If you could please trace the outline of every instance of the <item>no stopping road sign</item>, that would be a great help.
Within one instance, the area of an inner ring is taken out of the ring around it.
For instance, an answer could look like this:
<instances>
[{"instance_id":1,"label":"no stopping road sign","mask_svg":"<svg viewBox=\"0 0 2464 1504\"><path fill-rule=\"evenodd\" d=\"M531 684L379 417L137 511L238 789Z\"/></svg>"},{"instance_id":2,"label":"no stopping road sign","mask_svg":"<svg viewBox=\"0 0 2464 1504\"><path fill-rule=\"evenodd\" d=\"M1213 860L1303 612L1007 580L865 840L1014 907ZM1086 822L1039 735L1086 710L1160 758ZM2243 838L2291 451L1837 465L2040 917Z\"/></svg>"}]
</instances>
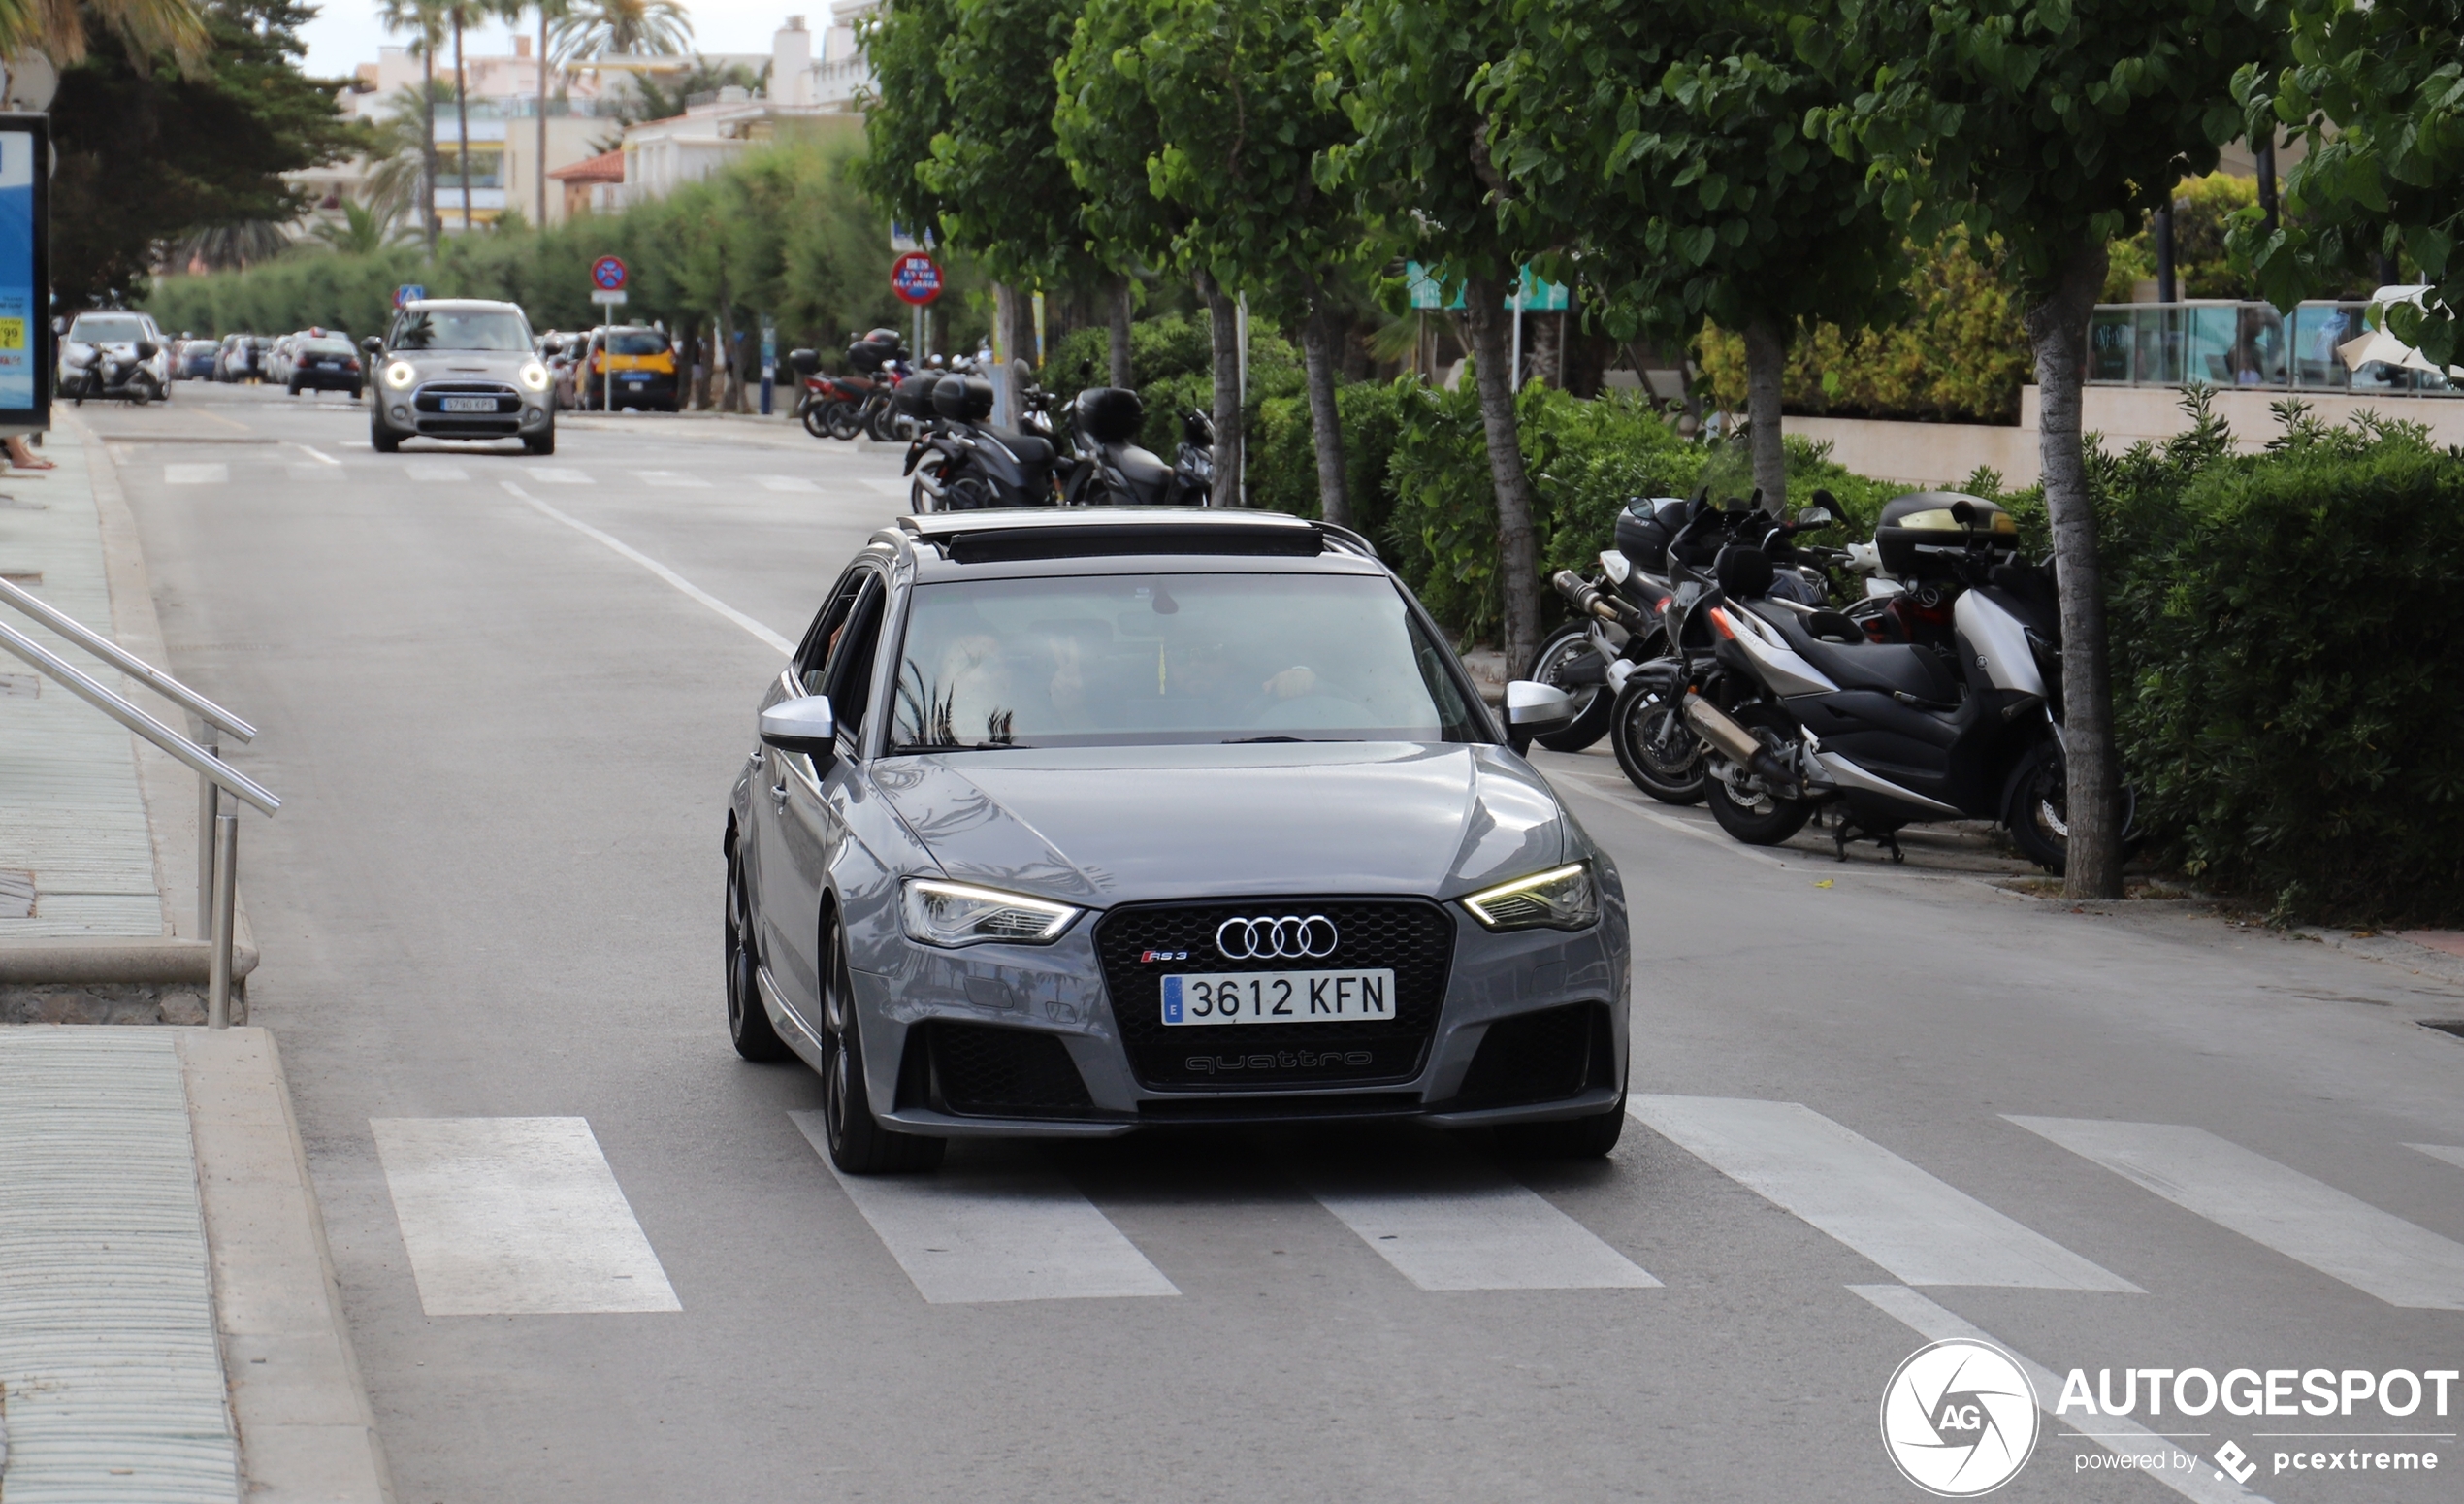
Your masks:
<instances>
[{"instance_id":1,"label":"no stopping road sign","mask_svg":"<svg viewBox=\"0 0 2464 1504\"><path fill-rule=\"evenodd\" d=\"M893 265L891 280L894 292L903 302L918 306L929 304L940 295L943 285L942 273L936 262L927 254L918 251L902 255Z\"/></svg>"},{"instance_id":2,"label":"no stopping road sign","mask_svg":"<svg viewBox=\"0 0 2464 1504\"><path fill-rule=\"evenodd\" d=\"M617 256L605 255L593 262L590 274L595 288L601 291L616 291L624 289L628 284L629 273L625 262Z\"/></svg>"}]
</instances>

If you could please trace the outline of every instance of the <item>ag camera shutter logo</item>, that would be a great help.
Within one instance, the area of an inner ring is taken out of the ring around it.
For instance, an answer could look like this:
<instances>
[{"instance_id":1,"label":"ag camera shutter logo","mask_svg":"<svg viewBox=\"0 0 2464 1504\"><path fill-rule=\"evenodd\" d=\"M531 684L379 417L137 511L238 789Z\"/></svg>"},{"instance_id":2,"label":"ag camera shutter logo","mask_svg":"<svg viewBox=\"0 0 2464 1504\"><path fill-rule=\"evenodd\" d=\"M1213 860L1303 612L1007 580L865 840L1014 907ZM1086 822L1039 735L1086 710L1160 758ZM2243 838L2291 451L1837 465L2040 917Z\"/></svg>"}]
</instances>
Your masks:
<instances>
[{"instance_id":1,"label":"ag camera shutter logo","mask_svg":"<svg viewBox=\"0 0 2464 1504\"><path fill-rule=\"evenodd\" d=\"M1881 1407L1881 1430L1885 1448L1899 1470L1915 1486L1941 1498L1969 1498L1989 1493L2014 1477L2027 1461L2039 1435L2040 1412L2032 1386L2012 1356L1989 1343L1951 1338L1922 1347L1899 1365L1887 1385Z\"/></svg>"}]
</instances>

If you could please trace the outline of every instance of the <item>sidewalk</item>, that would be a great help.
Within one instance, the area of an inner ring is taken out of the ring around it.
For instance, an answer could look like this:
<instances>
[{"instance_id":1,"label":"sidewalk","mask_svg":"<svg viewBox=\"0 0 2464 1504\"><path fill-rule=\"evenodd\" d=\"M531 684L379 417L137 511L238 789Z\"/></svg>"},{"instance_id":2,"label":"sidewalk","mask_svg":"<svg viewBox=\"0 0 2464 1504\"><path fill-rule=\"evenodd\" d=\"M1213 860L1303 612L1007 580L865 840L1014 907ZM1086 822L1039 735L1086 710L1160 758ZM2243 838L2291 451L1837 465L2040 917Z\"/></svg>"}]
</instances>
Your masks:
<instances>
[{"instance_id":1,"label":"sidewalk","mask_svg":"<svg viewBox=\"0 0 2464 1504\"><path fill-rule=\"evenodd\" d=\"M65 689L0 654L0 1498L8 1504L387 1503L386 1472L355 1361L277 1053L267 1031L93 1026L201 1022L208 949L196 927L196 777ZM169 668L135 530L108 452L73 413L45 447L56 471L0 474L0 573L153 664ZM175 729L186 729L177 710L10 609L0 615ZM243 918L234 968L244 976L257 960Z\"/></svg>"}]
</instances>

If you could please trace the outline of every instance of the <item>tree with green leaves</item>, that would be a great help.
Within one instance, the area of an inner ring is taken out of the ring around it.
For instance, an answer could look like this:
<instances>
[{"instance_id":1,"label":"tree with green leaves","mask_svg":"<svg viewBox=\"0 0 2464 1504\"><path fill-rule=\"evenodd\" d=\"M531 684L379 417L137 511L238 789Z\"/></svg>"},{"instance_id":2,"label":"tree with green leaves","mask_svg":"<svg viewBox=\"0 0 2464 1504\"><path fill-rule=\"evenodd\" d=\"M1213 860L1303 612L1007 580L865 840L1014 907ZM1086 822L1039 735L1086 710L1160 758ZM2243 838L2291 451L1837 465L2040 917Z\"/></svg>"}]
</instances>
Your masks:
<instances>
[{"instance_id":1,"label":"tree with green leaves","mask_svg":"<svg viewBox=\"0 0 2464 1504\"><path fill-rule=\"evenodd\" d=\"M195 64L211 45L203 7L194 0L16 0L0 8L0 57L39 50L57 66L68 67L85 59L93 36L109 37L125 54L150 56L167 53L184 64Z\"/></svg>"},{"instance_id":2,"label":"tree with green leaves","mask_svg":"<svg viewBox=\"0 0 2464 1504\"><path fill-rule=\"evenodd\" d=\"M2121 897L2124 804L2116 742L2098 528L2082 447L2081 404L2089 316L2105 279L2107 242L2169 197L2177 180L2214 168L2221 147L2245 128L2229 88L2238 69L2267 59L2284 29L2279 0L1833 0L1796 22L1801 50L1839 79L1842 100L1818 119L1833 148L1867 156L1900 213L1913 218L1927 206L2001 240L2028 305L2026 317L2040 391L2040 459L2059 579L2067 772L2068 894L2079 899Z\"/></svg>"},{"instance_id":3,"label":"tree with green leaves","mask_svg":"<svg viewBox=\"0 0 2464 1504\"><path fill-rule=\"evenodd\" d=\"M426 0L438 14L452 35L458 148L457 179L461 187L461 227L467 235L473 226L471 169L468 114L467 74L464 52L465 29L498 19L511 20L518 17L523 0Z\"/></svg>"},{"instance_id":4,"label":"tree with green leaves","mask_svg":"<svg viewBox=\"0 0 2464 1504\"><path fill-rule=\"evenodd\" d=\"M2263 294L2287 309L2301 298L2338 291L2352 267L2409 256L2430 289L2420 305L2395 304L2383 311L2386 328L2443 367L2464 361L2464 0L2290 0L2293 57L2288 66L2247 65L2233 84L2254 136L2288 126L2307 148L2286 174L2281 224L2250 216L2233 237L2236 253L2253 263Z\"/></svg>"},{"instance_id":5,"label":"tree with green leaves","mask_svg":"<svg viewBox=\"0 0 2464 1504\"><path fill-rule=\"evenodd\" d=\"M681 0L571 0L550 28L555 60L561 66L579 60L609 57L681 55L692 46L693 24Z\"/></svg>"},{"instance_id":6,"label":"tree with green leaves","mask_svg":"<svg viewBox=\"0 0 2464 1504\"><path fill-rule=\"evenodd\" d=\"M415 100L420 111L419 141L423 176L417 194L420 219L430 256L435 255L441 228L436 199L440 180L435 138L436 107L440 101L436 71L436 54L447 28L438 0L379 0L378 18L390 33L413 33L412 47L422 59L423 79Z\"/></svg>"},{"instance_id":7,"label":"tree with green leaves","mask_svg":"<svg viewBox=\"0 0 2464 1504\"><path fill-rule=\"evenodd\" d=\"M340 115L336 100L340 82L310 79L298 67L305 50L298 31L312 13L290 0L214 0L203 10L209 47L184 70L175 50L135 51L116 30L96 35L83 61L65 69L50 112L58 159L52 181L52 287L64 309L124 302L143 295L151 267L169 244L197 229L296 220L308 197L281 175L347 157L358 151L362 138Z\"/></svg>"},{"instance_id":8,"label":"tree with green leaves","mask_svg":"<svg viewBox=\"0 0 2464 1504\"><path fill-rule=\"evenodd\" d=\"M1514 0L1515 47L1483 75L1475 98L1492 120L1490 153L1508 187L1499 201L1507 216L1533 219L1536 234L1557 224L1585 227L1571 264L1600 294L1595 311L1619 338L1631 338L1647 322L1689 330L1706 317L1744 337L1753 481L1774 511L1786 504L1781 398L1788 350L1801 323L1828 322L1852 331L1890 311L1898 299L1900 235L1866 183L1864 165L1805 135L1805 115L1836 101L1831 80L1797 57L1786 7L1700 0L1621 0L1571 8L1537 0Z\"/></svg>"},{"instance_id":9,"label":"tree with green leaves","mask_svg":"<svg viewBox=\"0 0 2464 1504\"><path fill-rule=\"evenodd\" d=\"M1519 441L1508 307L1526 261L1575 239L1581 227L1549 223L1535 212L1507 215L1499 203L1509 187L1489 145L1494 125L1475 100L1489 62L1509 53L1518 40L1507 8L1479 0L1352 0L1328 38L1334 89L1352 119L1358 138L1329 153L1322 180L1354 195L1367 218L1405 253L1443 268L1447 283L1463 290L1461 324L1472 354L1497 511L1507 661L1518 672L1540 647L1540 587L1533 488Z\"/></svg>"}]
</instances>

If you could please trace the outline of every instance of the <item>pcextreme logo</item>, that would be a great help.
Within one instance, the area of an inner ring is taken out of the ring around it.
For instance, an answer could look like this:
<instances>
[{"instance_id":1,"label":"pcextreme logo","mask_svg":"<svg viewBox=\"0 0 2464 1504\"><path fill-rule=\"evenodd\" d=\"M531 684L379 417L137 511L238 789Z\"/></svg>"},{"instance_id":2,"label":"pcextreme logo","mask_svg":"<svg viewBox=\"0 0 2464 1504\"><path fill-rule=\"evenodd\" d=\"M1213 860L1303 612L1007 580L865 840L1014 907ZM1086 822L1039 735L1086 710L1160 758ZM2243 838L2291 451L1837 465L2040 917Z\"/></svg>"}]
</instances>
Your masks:
<instances>
[{"instance_id":1,"label":"pcextreme logo","mask_svg":"<svg viewBox=\"0 0 2464 1504\"><path fill-rule=\"evenodd\" d=\"M1899 1365L1887 1385L1881 1407L1881 1430L1885 1448L1901 1473L1918 1488L1943 1498L1967 1498L1989 1493L2013 1478L2027 1461L2039 1435L2039 1403L2027 1378L2012 1356L1990 1343L1951 1338L1922 1347Z\"/></svg>"}]
</instances>

